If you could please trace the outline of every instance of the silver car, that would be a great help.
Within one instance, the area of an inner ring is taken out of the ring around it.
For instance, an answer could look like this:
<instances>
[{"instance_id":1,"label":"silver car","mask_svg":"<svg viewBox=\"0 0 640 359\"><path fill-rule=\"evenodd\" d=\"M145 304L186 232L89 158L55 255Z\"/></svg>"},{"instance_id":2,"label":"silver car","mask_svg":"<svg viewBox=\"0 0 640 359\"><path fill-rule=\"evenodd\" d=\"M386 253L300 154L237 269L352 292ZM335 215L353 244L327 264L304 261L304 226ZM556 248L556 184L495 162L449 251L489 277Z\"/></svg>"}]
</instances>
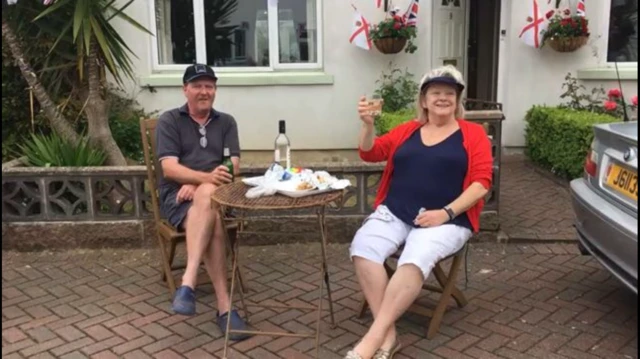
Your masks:
<instances>
[{"instance_id":1,"label":"silver car","mask_svg":"<svg viewBox=\"0 0 640 359\"><path fill-rule=\"evenodd\" d=\"M594 138L584 164L584 177L571 181L570 186L573 208L576 215L575 227L578 233L580 250L585 254L591 254L616 277L637 294L638 290L638 241L637 237L638 227L638 185L637 181L638 159L638 122L628 122L598 125L594 126Z\"/></svg>"}]
</instances>

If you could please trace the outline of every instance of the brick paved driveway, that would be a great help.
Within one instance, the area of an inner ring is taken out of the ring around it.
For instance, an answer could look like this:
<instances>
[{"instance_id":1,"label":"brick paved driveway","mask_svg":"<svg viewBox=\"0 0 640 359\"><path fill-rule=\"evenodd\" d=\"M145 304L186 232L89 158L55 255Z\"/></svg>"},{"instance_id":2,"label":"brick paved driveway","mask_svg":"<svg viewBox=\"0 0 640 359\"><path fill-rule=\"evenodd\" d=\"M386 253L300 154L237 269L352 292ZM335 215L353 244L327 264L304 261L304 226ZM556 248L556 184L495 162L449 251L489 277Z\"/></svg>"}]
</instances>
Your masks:
<instances>
[{"instance_id":1,"label":"brick paved driveway","mask_svg":"<svg viewBox=\"0 0 640 359\"><path fill-rule=\"evenodd\" d=\"M4 358L220 358L222 344L221 333L213 323L211 285L199 287L198 316L188 318L170 313L167 290L159 280L155 251L138 249L29 253L4 252L2 256L2 349ZM440 335L432 340L423 339L421 318L405 316L399 325L405 347L398 359L421 358L637 358L637 297L625 289L591 258L578 255L573 245L503 245L482 243L472 245L469 267L468 306L445 315ZM253 263L245 270L251 287L249 299L253 301L272 300L287 302L312 301L315 295L316 266L309 265L318 251L316 244L245 248L242 256ZM338 328L330 331L324 324L321 354L322 359L339 358L360 338L371 318L361 321L355 318L360 297L344 245L331 245L332 278ZM310 358L314 352L312 340L256 337L234 346L232 358ZM301 328L313 325L314 315L293 310L278 312L266 310L255 315L254 324L261 328Z\"/></svg>"},{"instance_id":2,"label":"brick paved driveway","mask_svg":"<svg viewBox=\"0 0 640 359\"><path fill-rule=\"evenodd\" d=\"M522 155L510 155L502 157L500 206L500 222L501 228L512 241L566 241L577 240L577 235L573 226L574 213L571 206L571 199L567 184L562 184L561 180L553 180L537 171L529 161Z\"/></svg>"}]
</instances>

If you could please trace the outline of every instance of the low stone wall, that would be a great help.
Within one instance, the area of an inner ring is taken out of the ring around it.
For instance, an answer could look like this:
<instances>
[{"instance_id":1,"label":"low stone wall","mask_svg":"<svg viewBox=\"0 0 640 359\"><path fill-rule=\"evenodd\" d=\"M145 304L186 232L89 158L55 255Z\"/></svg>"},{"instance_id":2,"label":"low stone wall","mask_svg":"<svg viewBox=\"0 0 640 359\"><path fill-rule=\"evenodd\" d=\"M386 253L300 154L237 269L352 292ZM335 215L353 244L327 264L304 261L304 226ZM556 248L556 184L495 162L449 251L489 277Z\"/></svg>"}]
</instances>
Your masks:
<instances>
[{"instance_id":1,"label":"low stone wall","mask_svg":"<svg viewBox=\"0 0 640 359\"><path fill-rule=\"evenodd\" d=\"M49 248L82 247L137 246L153 244L155 240L155 229L152 219L151 202L147 184L147 175L145 166L68 168L45 168L23 167L21 160L2 165L2 249L30 250ZM349 179L352 184L341 206L329 209L328 224L334 241L342 242L350 240L364 217L371 212L384 164L344 163L310 163L305 166L317 170L325 170L340 178ZM247 242L264 244L276 242L305 240L307 233L316 232L316 222L310 219L311 211L300 210L285 212L256 211L252 214L252 228L257 232L280 232L280 237L262 234L250 235ZM494 165L494 186L487 196L485 208L481 218L482 230L495 231L499 226L498 219L501 151L500 144L502 116L500 111L477 111L467 115L470 119L484 124L493 143ZM243 164L243 176L263 175L269 164ZM301 236L291 236L295 232L300 232Z\"/></svg>"}]
</instances>

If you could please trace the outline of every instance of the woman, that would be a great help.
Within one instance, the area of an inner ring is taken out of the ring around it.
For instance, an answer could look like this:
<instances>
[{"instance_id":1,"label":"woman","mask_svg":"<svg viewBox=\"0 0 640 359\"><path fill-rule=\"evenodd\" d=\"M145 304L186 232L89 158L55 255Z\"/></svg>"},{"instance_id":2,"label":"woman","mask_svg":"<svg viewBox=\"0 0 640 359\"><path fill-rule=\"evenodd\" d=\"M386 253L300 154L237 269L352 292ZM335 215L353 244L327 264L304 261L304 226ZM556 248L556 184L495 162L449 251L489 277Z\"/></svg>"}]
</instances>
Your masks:
<instances>
[{"instance_id":1,"label":"woman","mask_svg":"<svg viewBox=\"0 0 640 359\"><path fill-rule=\"evenodd\" d=\"M400 348L394 323L416 299L424 282L437 262L461 249L474 232L478 231L480 213L484 204L483 199L491 185L492 175L492 163L491 144L482 126L461 119L463 110L461 98L465 85L460 72L451 65L432 70L421 80L417 104L419 118L400 125L381 137L375 137L374 120L369 114L369 106L363 97L358 105L359 115L363 123L359 141L360 156L366 162L387 161L375 202L375 212L367 218L352 242L350 252L361 288L374 316L374 322L367 333L345 359L391 359ZM404 243L405 247L399 260L397 270L390 281L383 266L384 261Z\"/></svg>"}]
</instances>

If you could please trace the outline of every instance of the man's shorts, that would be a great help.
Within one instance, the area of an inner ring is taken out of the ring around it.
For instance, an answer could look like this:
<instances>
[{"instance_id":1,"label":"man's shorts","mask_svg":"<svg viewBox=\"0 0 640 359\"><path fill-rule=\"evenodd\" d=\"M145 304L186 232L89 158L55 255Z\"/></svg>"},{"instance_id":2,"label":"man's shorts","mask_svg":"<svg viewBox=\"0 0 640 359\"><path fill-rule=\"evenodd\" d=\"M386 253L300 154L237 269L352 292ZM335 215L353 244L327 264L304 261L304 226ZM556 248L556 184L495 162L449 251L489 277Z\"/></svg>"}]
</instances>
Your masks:
<instances>
[{"instance_id":1,"label":"man's shorts","mask_svg":"<svg viewBox=\"0 0 640 359\"><path fill-rule=\"evenodd\" d=\"M161 215L166 218L169 223L177 229L182 230L184 223L183 223L192 204L191 200L178 203L176 198L179 188L176 189L171 188L167 189L161 189L159 195Z\"/></svg>"},{"instance_id":2,"label":"man's shorts","mask_svg":"<svg viewBox=\"0 0 640 359\"><path fill-rule=\"evenodd\" d=\"M408 225L399 219L384 205L379 205L374 213L367 217L362 226L357 232L352 242L350 249L350 257L358 256L382 265L386 259L397 251L401 245L405 245L398 262L398 267L407 264L413 264L422 271L425 281L437 262L459 251L472 235L472 231L467 228L452 224L446 224L435 227L418 228Z\"/></svg>"}]
</instances>

